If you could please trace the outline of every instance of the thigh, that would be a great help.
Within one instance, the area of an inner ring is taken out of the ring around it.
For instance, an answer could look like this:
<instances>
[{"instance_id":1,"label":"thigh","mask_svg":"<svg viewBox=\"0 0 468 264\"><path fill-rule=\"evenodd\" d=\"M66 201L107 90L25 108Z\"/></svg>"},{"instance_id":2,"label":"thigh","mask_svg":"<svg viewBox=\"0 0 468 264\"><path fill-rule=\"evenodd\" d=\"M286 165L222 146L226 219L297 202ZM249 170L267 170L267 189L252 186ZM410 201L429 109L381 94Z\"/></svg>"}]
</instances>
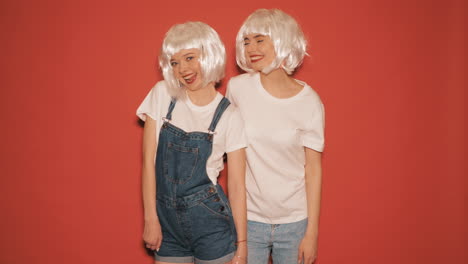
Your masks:
<instances>
[{"instance_id":1,"label":"thigh","mask_svg":"<svg viewBox=\"0 0 468 264\"><path fill-rule=\"evenodd\" d=\"M252 221L248 221L248 230L247 234L248 236L247 240L248 244L248 263L253 264L267 264L268 260L271 250L271 225Z\"/></svg>"},{"instance_id":2,"label":"thigh","mask_svg":"<svg viewBox=\"0 0 468 264\"><path fill-rule=\"evenodd\" d=\"M161 226L162 236L162 241L158 252L153 250L156 262L169 263L189 263L193 262L193 254L190 249L190 243L184 233L178 220L185 219L185 213L181 212L177 212L171 208L166 208L163 203L158 202L158 205L157 209Z\"/></svg>"},{"instance_id":3,"label":"thigh","mask_svg":"<svg viewBox=\"0 0 468 264\"><path fill-rule=\"evenodd\" d=\"M236 248L235 243L237 239L235 227L230 207L217 194L203 200L196 206L190 208L192 227L192 231L191 245L195 258L195 263L203 263L207 262L215 264L219 263L223 264L230 261L234 255Z\"/></svg>"},{"instance_id":4,"label":"thigh","mask_svg":"<svg viewBox=\"0 0 468 264\"><path fill-rule=\"evenodd\" d=\"M284 264L297 263L298 257L298 251L300 243L304 236L307 226L307 218L298 222L283 224L278 225L275 230L273 240L272 254L273 264Z\"/></svg>"}]
</instances>

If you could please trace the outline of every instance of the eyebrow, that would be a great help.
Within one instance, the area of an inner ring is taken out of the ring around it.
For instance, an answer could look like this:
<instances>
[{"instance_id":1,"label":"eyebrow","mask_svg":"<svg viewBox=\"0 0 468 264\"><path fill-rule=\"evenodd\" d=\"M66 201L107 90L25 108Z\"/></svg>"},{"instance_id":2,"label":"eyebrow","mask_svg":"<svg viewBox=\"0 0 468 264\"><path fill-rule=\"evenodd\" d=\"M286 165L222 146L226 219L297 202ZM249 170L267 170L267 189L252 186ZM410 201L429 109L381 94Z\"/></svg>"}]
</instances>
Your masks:
<instances>
[{"instance_id":1,"label":"eyebrow","mask_svg":"<svg viewBox=\"0 0 468 264\"><path fill-rule=\"evenodd\" d=\"M252 38L254 39L262 37L264 37L264 35L260 34L256 35ZM246 37L245 36L244 41L250 40L248 37Z\"/></svg>"},{"instance_id":2,"label":"eyebrow","mask_svg":"<svg viewBox=\"0 0 468 264\"><path fill-rule=\"evenodd\" d=\"M182 55L182 57L185 57L191 55L195 55L195 53L193 52L189 52L187 53ZM170 62L171 61L175 61L175 59L171 58Z\"/></svg>"}]
</instances>

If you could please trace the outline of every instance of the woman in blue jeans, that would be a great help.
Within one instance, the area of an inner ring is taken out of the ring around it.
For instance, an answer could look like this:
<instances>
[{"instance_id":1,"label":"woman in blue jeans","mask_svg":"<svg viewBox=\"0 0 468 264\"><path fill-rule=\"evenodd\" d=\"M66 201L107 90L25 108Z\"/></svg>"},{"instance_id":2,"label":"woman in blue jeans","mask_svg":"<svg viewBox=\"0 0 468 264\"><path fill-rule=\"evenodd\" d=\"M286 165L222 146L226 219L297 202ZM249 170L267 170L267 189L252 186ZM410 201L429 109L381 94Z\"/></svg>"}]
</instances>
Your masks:
<instances>
[{"instance_id":1,"label":"woman in blue jeans","mask_svg":"<svg viewBox=\"0 0 468 264\"><path fill-rule=\"evenodd\" d=\"M250 15L239 30L236 40L236 57L239 67L248 72L231 79L228 84L227 96L240 110L244 123L249 144L246 153L247 163L246 172L248 233L248 263L253 264L266 264L271 253L273 264L312 263L316 260L321 188L321 155L324 145L324 110L320 99L316 92L307 84L290 76L301 63L306 52L306 43L303 33L295 20L290 16L279 10L260 9Z\"/></svg>"},{"instance_id":2,"label":"woman in blue jeans","mask_svg":"<svg viewBox=\"0 0 468 264\"><path fill-rule=\"evenodd\" d=\"M145 221L143 238L147 248L154 250L156 264L187 263L207 264L246 263L247 248L246 243L245 164L245 152L246 142L241 118L237 109L215 89L215 83L224 77L225 59L225 49L216 32L206 24L199 22L186 22L172 27L166 34L161 51L159 61L165 80L157 83L137 110L137 115L144 120L142 185ZM223 167L223 153L227 153L229 164L228 186L231 198L227 199L221 187L217 183L217 178Z\"/></svg>"}]
</instances>

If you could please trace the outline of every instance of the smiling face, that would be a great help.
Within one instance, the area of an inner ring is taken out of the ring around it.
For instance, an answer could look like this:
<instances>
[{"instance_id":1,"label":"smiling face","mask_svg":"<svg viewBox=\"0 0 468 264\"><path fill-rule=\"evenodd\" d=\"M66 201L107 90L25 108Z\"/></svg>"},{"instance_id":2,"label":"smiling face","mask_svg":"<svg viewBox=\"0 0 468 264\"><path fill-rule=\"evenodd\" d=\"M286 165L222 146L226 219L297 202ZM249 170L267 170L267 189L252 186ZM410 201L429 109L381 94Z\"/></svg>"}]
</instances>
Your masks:
<instances>
[{"instance_id":1,"label":"smiling face","mask_svg":"<svg viewBox=\"0 0 468 264\"><path fill-rule=\"evenodd\" d=\"M272 63L276 57L274 46L269 36L253 33L254 34L249 34L244 37L244 46L245 58L248 66L252 69L256 71L262 71L266 67L272 64Z\"/></svg>"},{"instance_id":2,"label":"smiling face","mask_svg":"<svg viewBox=\"0 0 468 264\"><path fill-rule=\"evenodd\" d=\"M173 72L175 78L184 86L188 89L193 91L202 88L203 81L201 67L199 61L200 53L199 49L183 49L176 53L172 56L170 62Z\"/></svg>"}]
</instances>

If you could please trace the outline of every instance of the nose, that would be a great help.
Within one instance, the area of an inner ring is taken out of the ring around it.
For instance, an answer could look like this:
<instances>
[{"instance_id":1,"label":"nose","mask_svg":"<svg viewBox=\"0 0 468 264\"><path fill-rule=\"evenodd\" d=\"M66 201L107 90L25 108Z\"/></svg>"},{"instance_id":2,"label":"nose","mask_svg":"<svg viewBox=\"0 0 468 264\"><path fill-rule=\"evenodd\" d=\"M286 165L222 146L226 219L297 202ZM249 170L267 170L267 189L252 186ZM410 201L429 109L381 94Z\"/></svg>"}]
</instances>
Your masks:
<instances>
[{"instance_id":1,"label":"nose","mask_svg":"<svg viewBox=\"0 0 468 264\"><path fill-rule=\"evenodd\" d=\"M251 42L247 45L244 46L245 52L249 53L250 52L255 51L255 43L253 43L253 41Z\"/></svg>"},{"instance_id":2,"label":"nose","mask_svg":"<svg viewBox=\"0 0 468 264\"><path fill-rule=\"evenodd\" d=\"M188 67L187 61L186 63L183 59L180 63L179 67L179 71L180 73L184 73L188 68L187 65Z\"/></svg>"},{"instance_id":3,"label":"nose","mask_svg":"<svg viewBox=\"0 0 468 264\"><path fill-rule=\"evenodd\" d=\"M251 52L256 50L256 43L253 41L251 42L247 45L245 45L245 51L247 52Z\"/></svg>"}]
</instances>

